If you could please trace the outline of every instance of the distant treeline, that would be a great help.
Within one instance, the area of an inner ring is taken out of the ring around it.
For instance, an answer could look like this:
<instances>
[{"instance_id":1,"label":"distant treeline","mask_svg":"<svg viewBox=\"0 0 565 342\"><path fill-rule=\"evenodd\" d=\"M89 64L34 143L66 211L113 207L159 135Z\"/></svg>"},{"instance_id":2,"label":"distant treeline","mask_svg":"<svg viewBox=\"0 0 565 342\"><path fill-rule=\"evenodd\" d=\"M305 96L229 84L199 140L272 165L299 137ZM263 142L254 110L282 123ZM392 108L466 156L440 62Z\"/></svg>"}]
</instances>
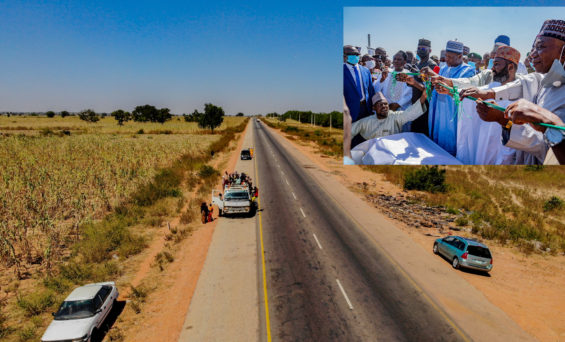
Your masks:
<instances>
[{"instance_id":1,"label":"distant treeline","mask_svg":"<svg viewBox=\"0 0 565 342\"><path fill-rule=\"evenodd\" d=\"M283 114L274 113L270 113L265 116L270 117L275 117L282 121L286 121L288 119L292 119L298 121L302 123L314 123L318 126L329 127L330 125L330 119L332 127L343 129L343 112L334 111L330 113L315 113L311 111L301 111L291 110L293 111L288 111Z\"/></svg>"},{"instance_id":2,"label":"distant treeline","mask_svg":"<svg viewBox=\"0 0 565 342\"><path fill-rule=\"evenodd\" d=\"M154 106L147 104L142 106L136 106L134 110L130 112L120 109L116 110L110 114L106 113L97 113L91 109L87 109L77 113L70 113L67 111L62 111L58 114L62 117L70 116L76 114L81 120L92 123L98 122L100 118L112 115L120 126L129 121L163 123L172 119L173 115L168 108L157 108ZM210 103L206 103L203 114L195 110L191 115L183 114L184 120L188 122L197 122L199 127L209 129L213 132L214 128L218 127L222 124L225 113L222 107L216 106ZM34 112L28 113L22 113L8 112L0 113L8 116L17 115L23 115L38 116L43 114L52 119L57 114L53 111L48 111L44 113L38 113ZM235 116L245 116L241 112Z\"/></svg>"}]
</instances>

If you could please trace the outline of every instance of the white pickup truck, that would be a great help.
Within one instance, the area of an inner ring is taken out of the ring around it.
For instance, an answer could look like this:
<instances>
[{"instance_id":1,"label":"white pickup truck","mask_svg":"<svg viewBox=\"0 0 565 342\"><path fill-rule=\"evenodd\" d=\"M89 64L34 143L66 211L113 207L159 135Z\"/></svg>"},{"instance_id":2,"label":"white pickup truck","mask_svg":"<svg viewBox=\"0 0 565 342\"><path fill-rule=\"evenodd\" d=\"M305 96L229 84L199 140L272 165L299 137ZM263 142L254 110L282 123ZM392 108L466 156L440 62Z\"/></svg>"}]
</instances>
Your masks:
<instances>
[{"instance_id":1,"label":"white pickup truck","mask_svg":"<svg viewBox=\"0 0 565 342\"><path fill-rule=\"evenodd\" d=\"M251 215L254 211L255 202L252 200L252 196L249 187L246 185L233 185L225 187L223 197L220 190L212 190L212 203L218 206L219 210L219 216L233 214L238 214Z\"/></svg>"}]
</instances>

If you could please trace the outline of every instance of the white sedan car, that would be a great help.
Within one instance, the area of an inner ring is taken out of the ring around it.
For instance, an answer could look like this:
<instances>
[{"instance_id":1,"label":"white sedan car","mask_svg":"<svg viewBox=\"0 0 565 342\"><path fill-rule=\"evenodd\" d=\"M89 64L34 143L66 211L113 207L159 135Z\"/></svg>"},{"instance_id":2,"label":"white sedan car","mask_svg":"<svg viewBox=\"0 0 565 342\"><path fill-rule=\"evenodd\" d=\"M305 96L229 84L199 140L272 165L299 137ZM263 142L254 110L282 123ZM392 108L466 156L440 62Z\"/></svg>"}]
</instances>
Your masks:
<instances>
[{"instance_id":1,"label":"white sedan car","mask_svg":"<svg viewBox=\"0 0 565 342\"><path fill-rule=\"evenodd\" d=\"M75 289L64 301L57 312L53 314L54 319L43 335L41 341L46 342L62 341L69 342L77 342L90 341L94 330L100 328L111 310L115 301L118 297L118 290L114 282L104 282L102 283L89 284Z\"/></svg>"}]
</instances>

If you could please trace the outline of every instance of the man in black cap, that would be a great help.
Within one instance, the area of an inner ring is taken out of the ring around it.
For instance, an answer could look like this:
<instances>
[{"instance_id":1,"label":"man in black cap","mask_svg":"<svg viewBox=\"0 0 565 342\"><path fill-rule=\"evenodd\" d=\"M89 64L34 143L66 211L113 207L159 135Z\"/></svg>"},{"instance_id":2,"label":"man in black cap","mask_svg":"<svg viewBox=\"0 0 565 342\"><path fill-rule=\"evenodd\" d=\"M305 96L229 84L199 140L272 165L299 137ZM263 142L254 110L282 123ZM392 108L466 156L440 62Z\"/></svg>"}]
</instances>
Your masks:
<instances>
[{"instance_id":1,"label":"man in black cap","mask_svg":"<svg viewBox=\"0 0 565 342\"><path fill-rule=\"evenodd\" d=\"M360 54L356 47L349 45L343 46L344 72L344 95L347 106L350 111L352 122L359 120L372 114L371 99L375 92L373 85L370 71L359 64L360 58ZM364 141L360 135L352 138L352 147Z\"/></svg>"},{"instance_id":2,"label":"man in black cap","mask_svg":"<svg viewBox=\"0 0 565 342\"><path fill-rule=\"evenodd\" d=\"M433 68L438 65L435 62L429 58L431 51L431 42L428 40L423 38L419 40L417 50L417 54L420 58L420 61L417 66L420 71L423 67L428 67L433 70Z\"/></svg>"},{"instance_id":3,"label":"man in black cap","mask_svg":"<svg viewBox=\"0 0 565 342\"><path fill-rule=\"evenodd\" d=\"M429 58L431 51L431 41L423 38L418 41L417 54L420 58L420 62L417 66L420 71L423 67L428 67L433 70L434 67L437 66L436 62ZM427 105L424 114L420 116L412 122L411 127L411 131L413 132L425 134L427 136L429 135L428 122L428 110ZM412 103L414 103L422 96L422 91L416 87L408 85L412 87ZM415 77L415 80L420 83L423 82L420 77Z\"/></svg>"}]
</instances>

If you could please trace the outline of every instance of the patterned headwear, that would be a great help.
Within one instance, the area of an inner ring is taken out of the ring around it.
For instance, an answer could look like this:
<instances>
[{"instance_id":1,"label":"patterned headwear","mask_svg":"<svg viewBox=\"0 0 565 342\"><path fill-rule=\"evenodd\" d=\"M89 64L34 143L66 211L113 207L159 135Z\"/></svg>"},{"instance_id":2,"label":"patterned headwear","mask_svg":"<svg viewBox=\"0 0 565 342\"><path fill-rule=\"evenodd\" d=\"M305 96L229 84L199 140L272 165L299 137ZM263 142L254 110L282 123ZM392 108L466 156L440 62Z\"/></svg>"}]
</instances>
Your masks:
<instances>
[{"instance_id":1,"label":"patterned headwear","mask_svg":"<svg viewBox=\"0 0 565 342\"><path fill-rule=\"evenodd\" d=\"M440 54L440 58L445 58L446 56L446 50L441 50Z\"/></svg>"},{"instance_id":2,"label":"patterned headwear","mask_svg":"<svg viewBox=\"0 0 565 342\"><path fill-rule=\"evenodd\" d=\"M501 43L505 45L510 46L510 38L508 36L504 35L500 35L495 39L494 43Z\"/></svg>"},{"instance_id":3,"label":"patterned headwear","mask_svg":"<svg viewBox=\"0 0 565 342\"><path fill-rule=\"evenodd\" d=\"M518 65L520 60L520 55L519 51L509 46L502 46L497 49L496 53L495 58L497 57L505 59Z\"/></svg>"},{"instance_id":4,"label":"patterned headwear","mask_svg":"<svg viewBox=\"0 0 565 342\"><path fill-rule=\"evenodd\" d=\"M372 98L372 103L373 105L381 101L382 101L386 100L385 96L381 93L383 92L377 92Z\"/></svg>"},{"instance_id":5,"label":"patterned headwear","mask_svg":"<svg viewBox=\"0 0 565 342\"><path fill-rule=\"evenodd\" d=\"M431 41L423 38L421 39L419 39L418 46L424 46L432 48L431 47Z\"/></svg>"},{"instance_id":6,"label":"patterned headwear","mask_svg":"<svg viewBox=\"0 0 565 342\"><path fill-rule=\"evenodd\" d=\"M470 51L470 48L466 46L464 46L463 49L463 53L464 55L468 55Z\"/></svg>"},{"instance_id":7,"label":"patterned headwear","mask_svg":"<svg viewBox=\"0 0 565 342\"><path fill-rule=\"evenodd\" d=\"M464 46L463 43L456 41L450 41L452 40L448 41L446 47L446 51L462 54Z\"/></svg>"},{"instance_id":8,"label":"patterned headwear","mask_svg":"<svg viewBox=\"0 0 565 342\"><path fill-rule=\"evenodd\" d=\"M546 20L543 24L538 36L542 36L554 38L565 41L565 20Z\"/></svg>"}]
</instances>

